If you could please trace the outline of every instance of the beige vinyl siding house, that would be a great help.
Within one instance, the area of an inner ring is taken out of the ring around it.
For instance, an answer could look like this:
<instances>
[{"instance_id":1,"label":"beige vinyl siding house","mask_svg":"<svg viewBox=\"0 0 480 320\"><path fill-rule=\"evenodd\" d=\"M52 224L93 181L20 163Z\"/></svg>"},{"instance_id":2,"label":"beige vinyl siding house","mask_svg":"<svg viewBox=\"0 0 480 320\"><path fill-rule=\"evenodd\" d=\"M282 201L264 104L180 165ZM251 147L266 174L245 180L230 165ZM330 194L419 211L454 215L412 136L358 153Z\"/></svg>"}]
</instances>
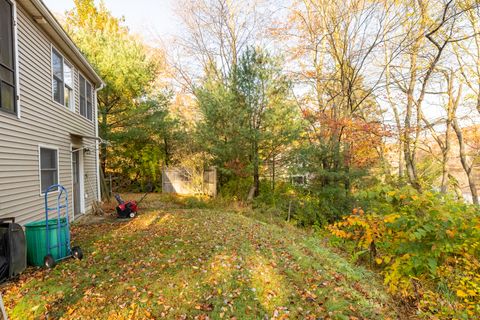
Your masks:
<instances>
[{"instance_id":1,"label":"beige vinyl siding house","mask_svg":"<svg viewBox=\"0 0 480 320\"><path fill-rule=\"evenodd\" d=\"M99 199L99 175L98 138L96 92L102 87L102 81L40 0L0 0L0 185L0 217L14 217L22 224L32 221L44 219L44 199L43 192L47 185L58 183L68 189L70 214L74 218L89 212L94 201ZM14 77L15 100L10 99L12 72ZM13 41L7 39L12 34ZM11 24L11 33L7 28Z\"/></svg>"}]
</instances>

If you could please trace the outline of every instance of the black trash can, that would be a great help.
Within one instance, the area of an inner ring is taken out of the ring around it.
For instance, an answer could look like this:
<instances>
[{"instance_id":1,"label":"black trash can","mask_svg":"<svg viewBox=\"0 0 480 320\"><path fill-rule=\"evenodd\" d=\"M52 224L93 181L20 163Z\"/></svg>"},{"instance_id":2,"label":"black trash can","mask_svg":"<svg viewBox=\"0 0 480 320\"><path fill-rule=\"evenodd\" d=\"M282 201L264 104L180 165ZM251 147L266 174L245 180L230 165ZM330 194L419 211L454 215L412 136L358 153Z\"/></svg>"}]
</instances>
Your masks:
<instances>
[{"instance_id":1,"label":"black trash can","mask_svg":"<svg viewBox=\"0 0 480 320\"><path fill-rule=\"evenodd\" d=\"M25 234L23 229L20 225L15 223L15 218L4 218L0 220L0 282L3 282L23 272L26 268L27 264L26 245Z\"/></svg>"}]
</instances>

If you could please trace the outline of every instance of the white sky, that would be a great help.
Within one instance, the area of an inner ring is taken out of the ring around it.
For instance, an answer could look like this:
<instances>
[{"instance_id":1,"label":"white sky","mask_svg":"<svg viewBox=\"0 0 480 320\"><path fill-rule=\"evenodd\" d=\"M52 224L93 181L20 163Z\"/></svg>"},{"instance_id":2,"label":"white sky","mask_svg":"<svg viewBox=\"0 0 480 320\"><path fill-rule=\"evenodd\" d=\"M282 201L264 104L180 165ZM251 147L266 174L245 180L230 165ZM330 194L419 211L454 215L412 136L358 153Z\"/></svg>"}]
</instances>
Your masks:
<instances>
[{"instance_id":1,"label":"white sky","mask_svg":"<svg viewBox=\"0 0 480 320\"><path fill-rule=\"evenodd\" d=\"M175 4L175 0L103 0L106 6L112 13L115 17L124 17L129 28L134 32L143 35L147 40L156 36L160 36L164 39L174 35L180 28L179 22L174 12ZM43 0L49 9L55 14L62 14L67 10L74 8L73 0ZM96 0L97 4L100 1Z\"/></svg>"}]
</instances>

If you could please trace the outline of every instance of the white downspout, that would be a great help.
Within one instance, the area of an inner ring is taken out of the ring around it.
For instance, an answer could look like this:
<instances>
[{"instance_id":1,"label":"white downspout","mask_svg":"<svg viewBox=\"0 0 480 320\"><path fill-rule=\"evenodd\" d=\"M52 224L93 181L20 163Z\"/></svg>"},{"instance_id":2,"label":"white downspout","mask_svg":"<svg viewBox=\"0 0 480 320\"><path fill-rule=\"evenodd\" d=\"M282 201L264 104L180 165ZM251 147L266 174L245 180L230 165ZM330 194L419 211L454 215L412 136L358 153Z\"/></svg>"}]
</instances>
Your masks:
<instances>
[{"instance_id":1,"label":"white downspout","mask_svg":"<svg viewBox=\"0 0 480 320\"><path fill-rule=\"evenodd\" d=\"M97 201L101 202L101 195L100 176L100 167L99 150L100 144L99 146L99 141L100 140L96 139L95 144L96 166L96 171L97 183ZM99 116L98 107L98 91L102 90L105 86L106 85L102 82L99 88L95 89L95 116L96 114L95 121L95 134L96 138L99 138L98 121L98 114Z\"/></svg>"}]
</instances>

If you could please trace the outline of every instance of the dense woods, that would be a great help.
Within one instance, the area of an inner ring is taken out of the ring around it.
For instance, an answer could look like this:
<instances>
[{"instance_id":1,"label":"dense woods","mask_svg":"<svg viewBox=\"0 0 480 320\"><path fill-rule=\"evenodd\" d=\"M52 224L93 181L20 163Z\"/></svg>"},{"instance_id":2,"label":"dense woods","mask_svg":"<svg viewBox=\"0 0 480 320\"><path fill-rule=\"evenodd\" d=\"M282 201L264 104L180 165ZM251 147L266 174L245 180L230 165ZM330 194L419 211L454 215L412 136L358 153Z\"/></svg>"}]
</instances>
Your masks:
<instances>
[{"instance_id":1,"label":"dense woods","mask_svg":"<svg viewBox=\"0 0 480 320\"><path fill-rule=\"evenodd\" d=\"M262 1L196 0L179 2L178 13L183 23L183 36L170 40L171 46L149 43L128 30L122 18L114 17L103 4L95 5L94 0L75 0L75 9L66 13L65 28L104 79L107 87L98 93L100 136L107 141L100 150L104 178L114 177L114 187L119 190L140 191L153 187L160 192L162 167L183 166L192 175L212 166L218 169L220 198L248 203L258 210L278 215L300 226L311 227L349 253L356 262L367 264L381 272L390 291L421 316L450 319L472 319L480 317L480 224L478 191L480 182L480 4L475 0L408 1L366 0L327 1L315 0Z\"/></svg>"}]
</instances>

